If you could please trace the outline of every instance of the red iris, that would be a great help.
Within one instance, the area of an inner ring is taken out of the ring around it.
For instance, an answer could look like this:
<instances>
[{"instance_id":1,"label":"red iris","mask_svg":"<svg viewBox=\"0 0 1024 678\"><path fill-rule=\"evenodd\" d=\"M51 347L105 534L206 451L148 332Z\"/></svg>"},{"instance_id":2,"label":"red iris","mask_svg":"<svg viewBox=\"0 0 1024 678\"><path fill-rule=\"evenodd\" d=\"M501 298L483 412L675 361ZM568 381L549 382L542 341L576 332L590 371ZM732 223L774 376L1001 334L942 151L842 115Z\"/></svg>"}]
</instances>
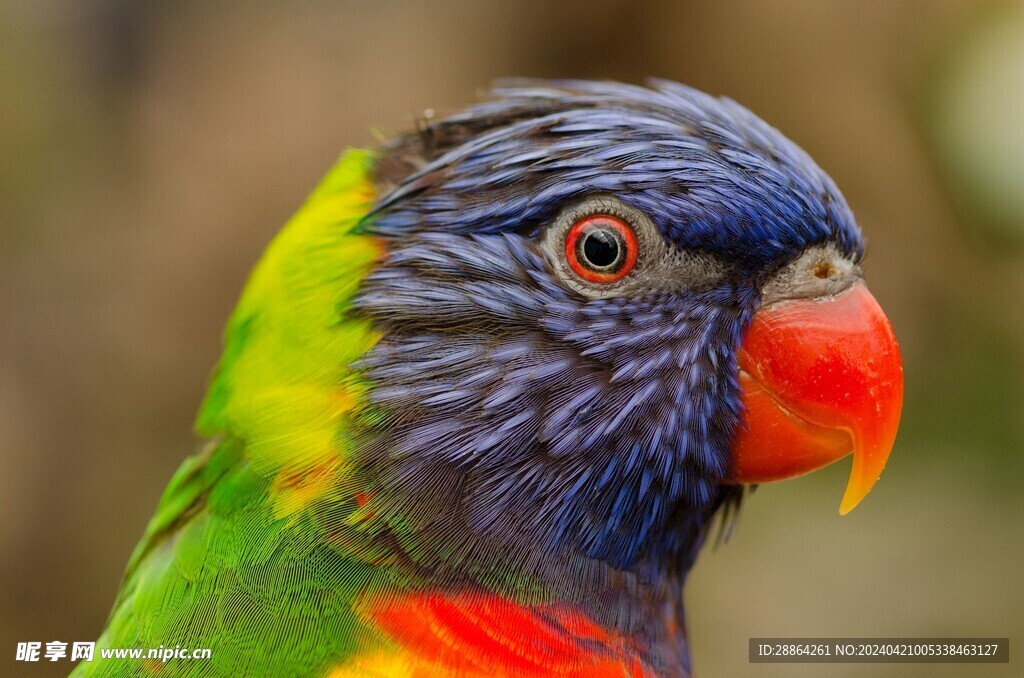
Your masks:
<instances>
[{"instance_id":1,"label":"red iris","mask_svg":"<svg viewBox=\"0 0 1024 678\"><path fill-rule=\"evenodd\" d=\"M613 283L625 277L635 266L638 250L636 234L632 227L617 217L604 214L599 214L586 217L576 222L568 231L565 242L565 252L569 265L575 273L588 282L597 283Z\"/></svg>"}]
</instances>

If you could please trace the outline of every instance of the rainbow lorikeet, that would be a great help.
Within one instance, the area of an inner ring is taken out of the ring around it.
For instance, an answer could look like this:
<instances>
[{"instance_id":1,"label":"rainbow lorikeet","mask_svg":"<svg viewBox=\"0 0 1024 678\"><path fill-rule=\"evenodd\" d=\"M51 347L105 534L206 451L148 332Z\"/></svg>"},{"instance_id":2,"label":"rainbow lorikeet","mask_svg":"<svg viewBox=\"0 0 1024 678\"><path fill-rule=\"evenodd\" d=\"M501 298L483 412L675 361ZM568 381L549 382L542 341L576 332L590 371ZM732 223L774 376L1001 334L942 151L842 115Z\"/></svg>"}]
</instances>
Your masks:
<instances>
[{"instance_id":1,"label":"rainbow lorikeet","mask_svg":"<svg viewBox=\"0 0 1024 678\"><path fill-rule=\"evenodd\" d=\"M895 438L902 398L902 368L891 326L861 281L862 239L850 211L833 182L793 143L736 103L661 80L644 87L608 83L524 81L498 87L490 99L371 151L349 150L267 249L226 328L226 347L198 417L197 431L212 441L176 472L130 562L95 660L79 664L80 675L466 676L689 676L691 664L684 625L683 584L716 513L735 507L744 485L799 475L853 452L853 469L840 511L856 506L879 476ZM99 659L100 648L211 648L207 659Z\"/></svg>"}]
</instances>

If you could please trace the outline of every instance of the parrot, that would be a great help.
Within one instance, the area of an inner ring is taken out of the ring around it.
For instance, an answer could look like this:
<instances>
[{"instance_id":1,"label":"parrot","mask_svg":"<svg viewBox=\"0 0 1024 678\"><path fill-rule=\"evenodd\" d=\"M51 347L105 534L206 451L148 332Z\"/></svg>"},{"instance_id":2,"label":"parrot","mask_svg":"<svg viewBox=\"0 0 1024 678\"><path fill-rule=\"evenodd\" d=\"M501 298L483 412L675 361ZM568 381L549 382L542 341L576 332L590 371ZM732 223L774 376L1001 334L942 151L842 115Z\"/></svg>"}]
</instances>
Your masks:
<instances>
[{"instance_id":1,"label":"parrot","mask_svg":"<svg viewBox=\"0 0 1024 678\"><path fill-rule=\"evenodd\" d=\"M269 245L252 273L224 332L224 348L195 421L203 446L175 472L129 561L98 648L175 648L175 657L96 657L75 666L74 676L243 676L539 678L692 676L683 594L687 576L714 526L730 525L751 487L804 474L853 455L840 513L853 509L877 482L895 442L903 396L903 369L893 327L863 281L864 238L841 192L801 148L735 101L660 79L632 85L605 81L500 80L479 102L444 117L429 116L371 149L348 149Z\"/></svg>"}]
</instances>

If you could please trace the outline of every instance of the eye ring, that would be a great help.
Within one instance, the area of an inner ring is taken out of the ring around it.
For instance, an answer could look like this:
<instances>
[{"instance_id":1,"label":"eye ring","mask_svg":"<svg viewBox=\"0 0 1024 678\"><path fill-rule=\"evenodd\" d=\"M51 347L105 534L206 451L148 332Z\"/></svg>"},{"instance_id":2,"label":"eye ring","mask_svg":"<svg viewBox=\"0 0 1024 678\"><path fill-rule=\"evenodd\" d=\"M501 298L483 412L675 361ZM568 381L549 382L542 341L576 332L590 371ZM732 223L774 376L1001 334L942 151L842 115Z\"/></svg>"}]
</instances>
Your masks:
<instances>
[{"instance_id":1,"label":"eye ring","mask_svg":"<svg viewBox=\"0 0 1024 678\"><path fill-rule=\"evenodd\" d=\"M565 255L569 266L576 275L591 283L607 284L619 281L631 272L636 263L639 248L636 234L633 228L620 218L607 214L593 214L576 221L567 232L565 239Z\"/></svg>"}]
</instances>

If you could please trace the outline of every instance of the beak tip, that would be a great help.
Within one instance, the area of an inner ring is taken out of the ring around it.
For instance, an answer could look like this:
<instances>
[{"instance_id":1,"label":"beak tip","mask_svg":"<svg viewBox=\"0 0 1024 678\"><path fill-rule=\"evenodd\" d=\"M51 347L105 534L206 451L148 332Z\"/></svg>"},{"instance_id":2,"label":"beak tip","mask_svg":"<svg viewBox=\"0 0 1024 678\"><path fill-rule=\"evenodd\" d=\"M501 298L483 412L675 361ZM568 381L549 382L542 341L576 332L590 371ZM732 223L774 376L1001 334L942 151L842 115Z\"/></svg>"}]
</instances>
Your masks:
<instances>
[{"instance_id":1,"label":"beak tip","mask_svg":"<svg viewBox=\"0 0 1024 678\"><path fill-rule=\"evenodd\" d=\"M845 516L858 506L867 494L867 492L860 492L851 495L848 491L844 496L839 509L840 516Z\"/></svg>"},{"instance_id":2,"label":"beak tip","mask_svg":"<svg viewBox=\"0 0 1024 678\"><path fill-rule=\"evenodd\" d=\"M854 456L854 469L840 505L839 514L845 516L858 506L865 497L871 492L881 475L881 469L865 478L863 471L858 473L859 460L855 451Z\"/></svg>"}]
</instances>

